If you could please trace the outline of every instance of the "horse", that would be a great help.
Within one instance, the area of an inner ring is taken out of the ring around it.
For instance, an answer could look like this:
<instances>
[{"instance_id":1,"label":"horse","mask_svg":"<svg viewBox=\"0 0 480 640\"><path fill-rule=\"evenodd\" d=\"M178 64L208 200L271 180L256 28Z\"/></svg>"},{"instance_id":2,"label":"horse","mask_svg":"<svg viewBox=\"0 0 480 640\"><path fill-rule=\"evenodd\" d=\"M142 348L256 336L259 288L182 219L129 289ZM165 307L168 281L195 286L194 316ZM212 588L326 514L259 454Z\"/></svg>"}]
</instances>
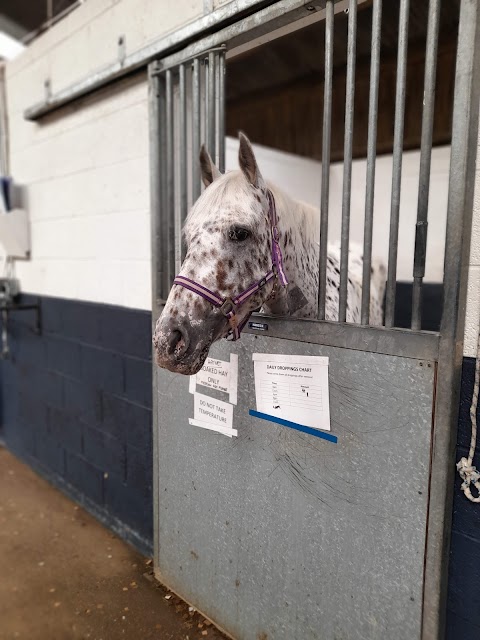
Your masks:
<instances>
[{"instance_id":1,"label":"horse","mask_svg":"<svg viewBox=\"0 0 480 640\"><path fill-rule=\"evenodd\" d=\"M268 315L308 318L316 318L319 262L319 210L309 205L292 199L278 187L265 181L259 169L251 143L244 134L239 133L239 170L221 174L203 145L200 152L201 179L206 187L189 212L183 230L187 251L179 274L175 279L162 313L157 322L153 337L156 363L163 368L186 375L192 375L201 370L213 342L228 336L238 340L242 328L255 310L263 309ZM361 248L352 245L349 249L349 261L346 320L350 323L360 323L363 260ZM325 320L336 321L338 317L340 270L340 251L337 245L328 245ZM371 275L370 325L382 325L385 267L381 261L373 258Z\"/></svg>"}]
</instances>

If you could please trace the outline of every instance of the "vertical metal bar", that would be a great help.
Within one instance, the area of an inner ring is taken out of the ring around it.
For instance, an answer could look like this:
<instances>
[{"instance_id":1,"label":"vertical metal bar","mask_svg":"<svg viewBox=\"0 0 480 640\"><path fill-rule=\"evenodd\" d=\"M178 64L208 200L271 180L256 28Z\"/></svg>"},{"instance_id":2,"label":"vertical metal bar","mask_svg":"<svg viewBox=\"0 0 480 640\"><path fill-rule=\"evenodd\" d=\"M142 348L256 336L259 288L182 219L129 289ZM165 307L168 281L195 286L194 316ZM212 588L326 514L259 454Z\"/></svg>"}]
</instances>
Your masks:
<instances>
[{"instance_id":1,"label":"vertical metal bar","mask_svg":"<svg viewBox=\"0 0 480 640\"><path fill-rule=\"evenodd\" d=\"M207 102L208 106L207 125L207 147L212 159L215 157L215 123L216 119L215 98L215 53L211 51L208 55L208 77L207 86L208 98Z\"/></svg>"},{"instance_id":2,"label":"vertical metal bar","mask_svg":"<svg viewBox=\"0 0 480 640\"><path fill-rule=\"evenodd\" d=\"M163 217L166 226L162 230L164 234L166 232L166 263L167 267L165 270L166 279L165 284L165 291L170 288L174 277L175 265L175 211L174 156L174 113L173 78L171 70L167 70L165 74L166 94L166 160L165 211Z\"/></svg>"},{"instance_id":3,"label":"vertical metal bar","mask_svg":"<svg viewBox=\"0 0 480 640\"><path fill-rule=\"evenodd\" d=\"M166 293L163 288L166 257L164 250L165 246L162 232L164 220L162 218L165 212L164 201L165 169L165 141L164 137L165 107L165 79L158 74L158 63L154 62L149 67L149 123L150 155L150 197L151 219L152 279L152 310L154 315L158 314Z\"/></svg>"},{"instance_id":4,"label":"vertical metal bar","mask_svg":"<svg viewBox=\"0 0 480 640\"><path fill-rule=\"evenodd\" d=\"M448 566L455 467L455 452L465 321L465 314L475 181L475 168L477 152L480 85L480 4L475 0L461 0L460 11L452 132L444 271L444 300L437 377L434 431L433 435L425 566L422 640L436 640L443 637L445 625Z\"/></svg>"},{"instance_id":5,"label":"vertical metal bar","mask_svg":"<svg viewBox=\"0 0 480 640\"><path fill-rule=\"evenodd\" d=\"M162 153L165 116L165 92L164 79L158 75L158 64L154 62L149 65L149 109L150 175L151 238L152 270L152 333L159 315L163 297L162 284L162 265L164 261L161 242L161 225L163 185L166 181L162 178L165 168L164 157ZM158 402L157 369L154 356L152 358L152 404L153 426L153 482L154 490L153 513L154 543L154 566L158 566L159 560L159 546L158 542L159 530L159 504L158 427Z\"/></svg>"},{"instance_id":6,"label":"vertical metal bar","mask_svg":"<svg viewBox=\"0 0 480 640\"><path fill-rule=\"evenodd\" d=\"M322 169L321 190L320 223L319 254L318 312L318 317L321 321L325 319L326 284L327 274L328 232L329 200L330 155L331 147L332 88L333 64L334 0L327 0L326 6L325 29L325 58L323 114L322 149Z\"/></svg>"},{"instance_id":7,"label":"vertical metal bar","mask_svg":"<svg viewBox=\"0 0 480 640\"><path fill-rule=\"evenodd\" d=\"M219 52L215 52L214 56L215 64L215 88L214 92L215 100L215 143L214 156L212 156L218 168L219 163L220 145L220 123L219 119L220 111L220 77Z\"/></svg>"},{"instance_id":8,"label":"vertical metal bar","mask_svg":"<svg viewBox=\"0 0 480 640\"><path fill-rule=\"evenodd\" d=\"M201 85L201 103L203 106L203 120L202 143L208 148L209 132L209 94L208 90L209 78L209 72L208 57L204 57L202 61L203 63L203 74Z\"/></svg>"},{"instance_id":9,"label":"vertical metal bar","mask_svg":"<svg viewBox=\"0 0 480 640\"><path fill-rule=\"evenodd\" d=\"M186 102L186 68L185 64L181 64L179 68L179 134L178 149L180 157L179 178L180 212L180 223L182 228L187 215L188 207L187 176L187 116L186 111L187 107ZM178 230L177 237L181 245L180 255L183 262L186 251L182 237L181 230Z\"/></svg>"},{"instance_id":10,"label":"vertical metal bar","mask_svg":"<svg viewBox=\"0 0 480 640\"><path fill-rule=\"evenodd\" d=\"M361 323L365 325L369 324L372 245L374 204L375 178L378 108L379 73L380 65L381 26L382 14L382 0L374 0L372 19L371 54L370 81L368 133L367 152L366 195L364 231L363 264L361 314Z\"/></svg>"},{"instance_id":11,"label":"vertical metal bar","mask_svg":"<svg viewBox=\"0 0 480 640\"><path fill-rule=\"evenodd\" d=\"M225 102L226 100L225 83L226 79L225 58L226 52L222 50L219 54L218 64L219 74L219 84L218 89L219 109L218 113L219 131L219 140L218 142L219 146L218 167L222 174L225 170L225 148L226 112L226 106Z\"/></svg>"},{"instance_id":12,"label":"vertical metal bar","mask_svg":"<svg viewBox=\"0 0 480 640\"><path fill-rule=\"evenodd\" d=\"M423 106L418 201L413 274L412 315L411 329L416 330L421 330L421 293L423 280L425 273L427 234L431 159L434 113L436 74L440 12L441 0L430 0L426 48Z\"/></svg>"},{"instance_id":13,"label":"vertical metal bar","mask_svg":"<svg viewBox=\"0 0 480 640\"><path fill-rule=\"evenodd\" d=\"M343 191L342 198L341 245L339 299L339 311L338 318L339 322L346 322L346 317L348 282L349 235L350 227L351 180L352 162L352 155L354 112L355 75L356 37L357 17L357 0L349 0L348 28L347 63L346 94L345 120L344 161Z\"/></svg>"},{"instance_id":14,"label":"vertical metal bar","mask_svg":"<svg viewBox=\"0 0 480 640\"><path fill-rule=\"evenodd\" d=\"M46 21L48 27L52 26L53 16L53 0L47 0L46 7L47 18Z\"/></svg>"},{"instance_id":15,"label":"vertical metal bar","mask_svg":"<svg viewBox=\"0 0 480 640\"><path fill-rule=\"evenodd\" d=\"M195 202L198 198L201 192L199 155L200 148L201 126L200 77L200 61L197 57L193 62L192 79L192 156L192 201Z\"/></svg>"},{"instance_id":16,"label":"vertical metal bar","mask_svg":"<svg viewBox=\"0 0 480 640\"><path fill-rule=\"evenodd\" d=\"M393 153L391 209L389 241L388 269L386 297L385 327L392 327L394 322L398 244L398 239L400 204L404 125L408 38L409 0L400 0L400 5L397 68L395 116Z\"/></svg>"}]
</instances>

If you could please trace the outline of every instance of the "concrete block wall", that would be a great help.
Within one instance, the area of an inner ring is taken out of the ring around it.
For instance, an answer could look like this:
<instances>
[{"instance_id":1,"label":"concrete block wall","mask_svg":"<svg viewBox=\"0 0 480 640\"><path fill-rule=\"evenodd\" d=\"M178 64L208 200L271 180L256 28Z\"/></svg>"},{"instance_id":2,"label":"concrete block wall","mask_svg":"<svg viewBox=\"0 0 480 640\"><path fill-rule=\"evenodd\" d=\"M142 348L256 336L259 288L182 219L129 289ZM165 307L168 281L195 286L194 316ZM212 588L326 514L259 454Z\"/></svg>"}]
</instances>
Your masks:
<instances>
[{"instance_id":1,"label":"concrete block wall","mask_svg":"<svg viewBox=\"0 0 480 640\"><path fill-rule=\"evenodd\" d=\"M10 358L1 362L2 436L14 452L83 504L109 526L146 553L152 549L152 406L151 316L149 312L49 297L22 295L22 302L40 302L42 318L42 335L34 334L35 311L19 311L11 314L9 320Z\"/></svg>"},{"instance_id":2,"label":"concrete block wall","mask_svg":"<svg viewBox=\"0 0 480 640\"><path fill-rule=\"evenodd\" d=\"M12 136L11 172L17 182L26 186L26 206L30 214L32 249L32 260L17 264L17 274L24 290L55 296L74 298L148 309L150 305L150 242L147 87L144 78L136 77L83 102L81 109L70 109L51 123L39 125L39 136L32 142L25 141L25 147L17 136Z\"/></svg>"},{"instance_id":3,"label":"concrete block wall","mask_svg":"<svg viewBox=\"0 0 480 640\"><path fill-rule=\"evenodd\" d=\"M30 81L25 96L25 106L44 100L44 79L50 79L52 91L59 91L75 82L79 82L91 74L118 61L118 36L125 36L127 55L147 46L150 42L200 18L204 12L204 0L176 0L174 11L169 3L155 0L89 0L33 42L23 54L9 65L9 78L13 79L14 75L28 76Z\"/></svg>"},{"instance_id":4,"label":"concrete block wall","mask_svg":"<svg viewBox=\"0 0 480 640\"><path fill-rule=\"evenodd\" d=\"M449 588L447 622L447 640L460 640L464 638L480 638L480 593L476 586L480 579L480 505L467 500L460 488L461 480L456 473L453 512L452 535L449 574ZM475 358L464 358L462 376L462 391L458 427L457 450L456 460L468 455L471 434L470 407L473 393L475 369ZM480 470L480 455L477 454L474 464ZM477 420L480 425L480 406L477 410Z\"/></svg>"}]
</instances>

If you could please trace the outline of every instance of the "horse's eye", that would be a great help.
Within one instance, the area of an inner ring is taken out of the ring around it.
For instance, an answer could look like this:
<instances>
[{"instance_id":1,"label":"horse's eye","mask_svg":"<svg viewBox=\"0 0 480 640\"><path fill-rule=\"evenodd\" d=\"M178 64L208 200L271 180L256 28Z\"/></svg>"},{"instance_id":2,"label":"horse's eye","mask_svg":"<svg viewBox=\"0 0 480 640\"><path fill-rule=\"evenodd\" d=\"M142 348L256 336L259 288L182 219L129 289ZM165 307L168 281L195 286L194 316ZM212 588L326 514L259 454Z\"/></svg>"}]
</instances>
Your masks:
<instances>
[{"instance_id":1,"label":"horse's eye","mask_svg":"<svg viewBox=\"0 0 480 640\"><path fill-rule=\"evenodd\" d=\"M250 233L248 230L243 228L234 226L229 229L228 235L230 240L238 242L243 242L249 237Z\"/></svg>"}]
</instances>

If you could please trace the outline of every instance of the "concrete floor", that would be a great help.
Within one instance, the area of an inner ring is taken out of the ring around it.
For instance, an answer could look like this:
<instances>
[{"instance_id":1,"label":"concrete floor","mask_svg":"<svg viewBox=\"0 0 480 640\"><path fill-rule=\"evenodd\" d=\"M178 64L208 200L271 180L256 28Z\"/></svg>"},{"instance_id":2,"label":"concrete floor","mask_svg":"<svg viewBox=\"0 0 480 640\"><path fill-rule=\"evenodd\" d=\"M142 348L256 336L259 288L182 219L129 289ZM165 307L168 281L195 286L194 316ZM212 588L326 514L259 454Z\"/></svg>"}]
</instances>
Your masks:
<instances>
[{"instance_id":1,"label":"concrete floor","mask_svg":"<svg viewBox=\"0 0 480 640\"><path fill-rule=\"evenodd\" d=\"M123 639L148 640L219 640L225 637L202 617L173 595L167 599L168 591L144 575L151 572L151 565L146 559L101 525L92 517L5 450L0 449L0 640L22 638L30 640L110 640Z\"/></svg>"}]
</instances>

